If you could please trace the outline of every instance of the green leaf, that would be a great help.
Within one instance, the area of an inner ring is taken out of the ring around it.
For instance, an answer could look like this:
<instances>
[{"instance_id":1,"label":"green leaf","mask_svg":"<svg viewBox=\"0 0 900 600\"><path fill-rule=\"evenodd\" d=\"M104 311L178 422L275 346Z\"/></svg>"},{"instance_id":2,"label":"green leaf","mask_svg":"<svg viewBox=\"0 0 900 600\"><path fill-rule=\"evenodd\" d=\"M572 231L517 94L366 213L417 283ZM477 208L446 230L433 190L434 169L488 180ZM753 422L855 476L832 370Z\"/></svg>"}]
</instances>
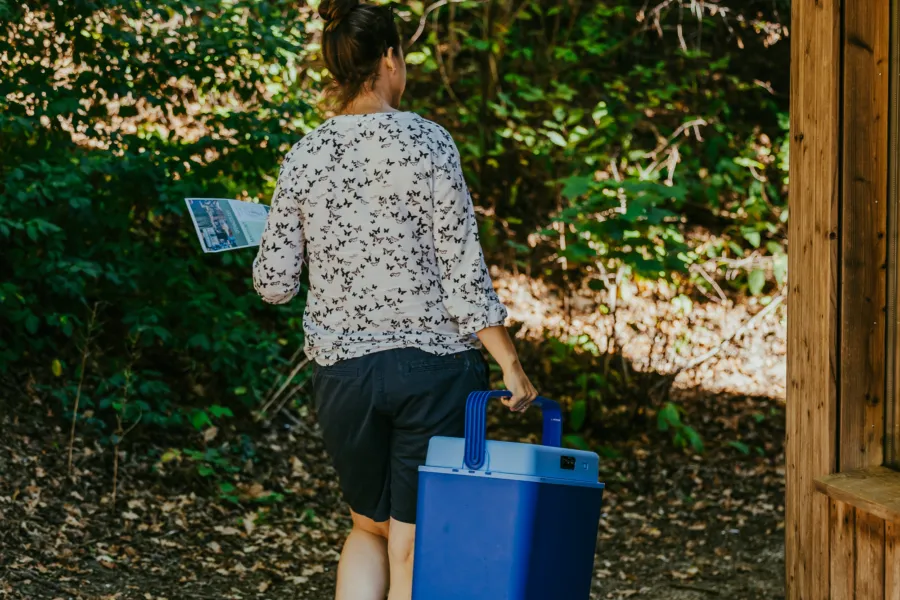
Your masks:
<instances>
[{"instance_id":1,"label":"green leaf","mask_svg":"<svg viewBox=\"0 0 900 600\"><path fill-rule=\"evenodd\" d=\"M748 288L751 295L758 296L764 289L766 282L766 273L761 269L755 269L749 274L748 281Z\"/></svg>"},{"instance_id":2,"label":"green leaf","mask_svg":"<svg viewBox=\"0 0 900 600\"><path fill-rule=\"evenodd\" d=\"M25 327L27 331L31 334L36 334L38 330L40 322L37 316L33 315L29 315L25 321Z\"/></svg>"},{"instance_id":3,"label":"green leaf","mask_svg":"<svg viewBox=\"0 0 900 600\"><path fill-rule=\"evenodd\" d=\"M607 445L602 445L596 448L596 452L602 457L612 459L617 459L622 457L622 453L618 450L611 446Z\"/></svg>"},{"instance_id":4,"label":"green leaf","mask_svg":"<svg viewBox=\"0 0 900 600\"><path fill-rule=\"evenodd\" d=\"M743 235L744 239L749 243L755 248L759 248L761 243L761 237L760 232L756 231L746 231Z\"/></svg>"},{"instance_id":5,"label":"green leaf","mask_svg":"<svg viewBox=\"0 0 900 600\"><path fill-rule=\"evenodd\" d=\"M581 435L575 434L568 434L563 437L563 442L565 446L581 450L589 451L590 447L586 441Z\"/></svg>"},{"instance_id":6,"label":"green leaf","mask_svg":"<svg viewBox=\"0 0 900 600\"><path fill-rule=\"evenodd\" d=\"M160 456L160 462L165 463L181 458L181 452L177 449L171 448Z\"/></svg>"},{"instance_id":7,"label":"green leaf","mask_svg":"<svg viewBox=\"0 0 900 600\"><path fill-rule=\"evenodd\" d=\"M208 414L205 411L199 410L193 413L191 421L193 425L196 430L202 430L206 426L211 426L212 424Z\"/></svg>"},{"instance_id":8,"label":"green leaf","mask_svg":"<svg viewBox=\"0 0 900 600\"><path fill-rule=\"evenodd\" d=\"M569 417L569 421L571 426L574 431L580 431L584 424L586 415L587 408L586 401L580 400L573 403Z\"/></svg>"},{"instance_id":9,"label":"green leaf","mask_svg":"<svg viewBox=\"0 0 900 600\"><path fill-rule=\"evenodd\" d=\"M211 405L208 409L211 414L216 418L229 417L234 417L233 412L228 407L224 407L219 405ZM246 393L246 388L243 392ZM237 390L234 391L238 394Z\"/></svg>"},{"instance_id":10,"label":"green leaf","mask_svg":"<svg viewBox=\"0 0 900 600\"><path fill-rule=\"evenodd\" d=\"M211 467L207 465L202 464L198 466L198 472L201 476L205 477L209 477L215 475L215 470Z\"/></svg>"},{"instance_id":11,"label":"green leaf","mask_svg":"<svg viewBox=\"0 0 900 600\"><path fill-rule=\"evenodd\" d=\"M784 247L780 243L773 240L771 240L766 243L766 248L768 252L774 256L778 256L785 255Z\"/></svg>"},{"instance_id":12,"label":"green leaf","mask_svg":"<svg viewBox=\"0 0 900 600\"><path fill-rule=\"evenodd\" d=\"M737 441L731 441L727 444L734 448L744 455L750 455L750 448L745 444L741 442Z\"/></svg>"},{"instance_id":13,"label":"green leaf","mask_svg":"<svg viewBox=\"0 0 900 600\"><path fill-rule=\"evenodd\" d=\"M204 460L204 453L190 448L184 448L183 453L190 459L196 461L200 460Z\"/></svg>"},{"instance_id":14,"label":"green leaf","mask_svg":"<svg viewBox=\"0 0 900 600\"><path fill-rule=\"evenodd\" d=\"M550 140L550 141L556 145L565 148L568 144L565 138L559 133L555 131L549 131L545 133Z\"/></svg>"},{"instance_id":15,"label":"green leaf","mask_svg":"<svg viewBox=\"0 0 900 600\"><path fill-rule=\"evenodd\" d=\"M681 427L681 420L677 408L673 403L669 402L659 411L657 419L659 431L668 431L670 427Z\"/></svg>"},{"instance_id":16,"label":"green leaf","mask_svg":"<svg viewBox=\"0 0 900 600\"><path fill-rule=\"evenodd\" d=\"M735 163L746 168L754 168L760 171L764 171L766 166L758 161L749 158L743 157L739 157L734 159Z\"/></svg>"},{"instance_id":17,"label":"green leaf","mask_svg":"<svg viewBox=\"0 0 900 600\"><path fill-rule=\"evenodd\" d=\"M54 359L51 364L51 371L55 377L60 377L62 374L62 367L61 363L58 359Z\"/></svg>"},{"instance_id":18,"label":"green leaf","mask_svg":"<svg viewBox=\"0 0 900 600\"><path fill-rule=\"evenodd\" d=\"M415 65L419 65L424 63L427 59L427 55L422 52L412 52L404 56L407 64Z\"/></svg>"},{"instance_id":19,"label":"green leaf","mask_svg":"<svg viewBox=\"0 0 900 600\"><path fill-rule=\"evenodd\" d=\"M204 349L209 349L210 347L208 338L205 334L201 333L197 333L190 337L187 342L188 346L197 347Z\"/></svg>"},{"instance_id":20,"label":"green leaf","mask_svg":"<svg viewBox=\"0 0 900 600\"><path fill-rule=\"evenodd\" d=\"M563 181L564 184L561 192L564 198L572 200L581 196L587 193L593 180L593 177L587 176L572 176Z\"/></svg>"},{"instance_id":21,"label":"green leaf","mask_svg":"<svg viewBox=\"0 0 900 600\"><path fill-rule=\"evenodd\" d=\"M783 285L786 281L787 275L788 261L786 255L780 255L775 257L773 266L775 279L779 286Z\"/></svg>"},{"instance_id":22,"label":"green leaf","mask_svg":"<svg viewBox=\"0 0 900 600\"><path fill-rule=\"evenodd\" d=\"M683 432L692 449L699 454L704 452L704 447L701 436L691 427L685 425Z\"/></svg>"}]
</instances>

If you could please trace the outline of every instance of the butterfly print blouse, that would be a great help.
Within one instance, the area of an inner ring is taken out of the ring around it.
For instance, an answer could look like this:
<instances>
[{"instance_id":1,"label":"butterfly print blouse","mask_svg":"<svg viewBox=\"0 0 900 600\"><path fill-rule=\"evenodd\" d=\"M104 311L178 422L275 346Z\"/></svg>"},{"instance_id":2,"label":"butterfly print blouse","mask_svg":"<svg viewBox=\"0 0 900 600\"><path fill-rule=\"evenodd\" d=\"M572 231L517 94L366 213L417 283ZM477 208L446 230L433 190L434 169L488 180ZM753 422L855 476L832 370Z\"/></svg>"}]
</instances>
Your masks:
<instances>
[{"instance_id":1,"label":"butterfly print blouse","mask_svg":"<svg viewBox=\"0 0 900 600\"><path fill-rule=\"evenodd\" d=\"M504 322L508 314L494 290L479 241L476 218L461 167L458 150L447 130L411 112L335 116L307 135L290 150L282 164L267 223L253 267L254 288L267 303L282 304L298 294L302 265L306 263L310 280L304 322L306 356L322 365L389 349L412 346L440 356L478 347L476 332Z\"/></svg>"}]
</instances>

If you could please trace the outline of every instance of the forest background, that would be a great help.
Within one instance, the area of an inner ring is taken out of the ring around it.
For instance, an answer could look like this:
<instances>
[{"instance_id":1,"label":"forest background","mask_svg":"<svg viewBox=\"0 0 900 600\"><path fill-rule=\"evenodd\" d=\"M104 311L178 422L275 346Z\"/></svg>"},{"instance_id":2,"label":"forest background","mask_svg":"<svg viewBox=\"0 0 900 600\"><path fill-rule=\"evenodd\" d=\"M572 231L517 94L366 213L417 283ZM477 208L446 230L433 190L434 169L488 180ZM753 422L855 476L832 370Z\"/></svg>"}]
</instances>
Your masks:
<instances>
[{"instance_id":1,"label":"forest background","mask_svg":"<svg viewBox=\"0 0 900 600\"><path fill-rule=\"evenodd\" d=\"M731 355L744 334L765 328L767 337L752 344L758 363L759 394L779 399L779 348L783 340L788 172L789 2L785 0L442 0L394 4L410 67L404 106L442 124L456 138L479 217L481 239L503 298L511 305L524 359L541 392L566 404L567 445L593 449L611 461L656 441L684 458L725 447L730 470L754 455L771 466L783 459L778 435L784 421L778 402L746 408L748 427L703 428L707 404L684 400L683 390L702 387L700 371ZM0 0L0 375L5 418L56 432L60 472L74 478L94 460L113 481L103 483L103 502L115 507L118 485L147 479L204 493L229 506L276 504L292 492L276 485L255 486L252 465L266 462L259 437L276 423L306 431L309 365L301 359L303 298L285 306L266 306L253 292L249 273L254 251L202 254L185 208L184 197L227 197L268 203L281 159L290 146L328 117L318 99L328 77L321 62L315 4L280 0L88 0L23 2ZM770 441L757 440L753 427L772 417Z\"/></svg>"}]
</instances>

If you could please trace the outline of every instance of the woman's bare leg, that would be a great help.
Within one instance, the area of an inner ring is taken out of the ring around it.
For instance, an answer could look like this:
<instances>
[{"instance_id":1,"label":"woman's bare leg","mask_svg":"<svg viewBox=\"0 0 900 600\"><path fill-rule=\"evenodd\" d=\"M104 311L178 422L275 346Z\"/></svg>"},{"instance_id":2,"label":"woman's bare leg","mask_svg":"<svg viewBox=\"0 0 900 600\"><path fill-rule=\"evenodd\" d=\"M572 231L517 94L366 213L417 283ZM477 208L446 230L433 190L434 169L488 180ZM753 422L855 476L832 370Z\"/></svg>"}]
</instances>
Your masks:
<instances>
[{"instance_id":1,"label":"woman's bare leg","mask_svg":"<svg viewBox=\"0 0 900 600\"><path fill-rule=\"evenodd\" d=\"M415 535L415 525L401 522L391 519L388 540L388 553L390 565L390 591L387 600L411 600L412 588L413 559Z\"/></svg>"},{"instance_id":2,"label":"woman's bare leg","mask_svg":"<svg viewBox=\"0 0 900 600\"><path fill-rule=\"evenodd\" d=\"M368 518L351 512L353 527L343 547L338 567L336 593L336 600L385 600L390 576L387 547L387 541L389 526L387 522L377 523Z\"/></svg>"}]
</instances>

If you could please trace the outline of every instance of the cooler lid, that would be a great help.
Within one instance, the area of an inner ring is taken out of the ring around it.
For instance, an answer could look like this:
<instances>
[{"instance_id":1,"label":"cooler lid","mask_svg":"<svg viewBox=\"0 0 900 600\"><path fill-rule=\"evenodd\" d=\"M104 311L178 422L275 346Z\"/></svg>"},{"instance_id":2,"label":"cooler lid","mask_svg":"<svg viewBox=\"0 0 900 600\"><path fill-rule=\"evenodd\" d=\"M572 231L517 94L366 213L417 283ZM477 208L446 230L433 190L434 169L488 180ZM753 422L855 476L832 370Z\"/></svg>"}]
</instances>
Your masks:
<instances>
[{"instance_id":1,"label":"cooler lid","mask_svg":"<svg viewBox=\"0 0 900 600\"><path fill-rule=\"evenodd\" d=\"M558 483L598 485L599 465L599 458L596 453L541 445L487 440L485 448L485 461L483 467L473 470L465 466L465 440L461 438L442 437L438 436L431 439L425 465L431 469L439 468L457 472L489 475L494 473L503 475L554 480Z\"/></svg>"}]
</instances>

